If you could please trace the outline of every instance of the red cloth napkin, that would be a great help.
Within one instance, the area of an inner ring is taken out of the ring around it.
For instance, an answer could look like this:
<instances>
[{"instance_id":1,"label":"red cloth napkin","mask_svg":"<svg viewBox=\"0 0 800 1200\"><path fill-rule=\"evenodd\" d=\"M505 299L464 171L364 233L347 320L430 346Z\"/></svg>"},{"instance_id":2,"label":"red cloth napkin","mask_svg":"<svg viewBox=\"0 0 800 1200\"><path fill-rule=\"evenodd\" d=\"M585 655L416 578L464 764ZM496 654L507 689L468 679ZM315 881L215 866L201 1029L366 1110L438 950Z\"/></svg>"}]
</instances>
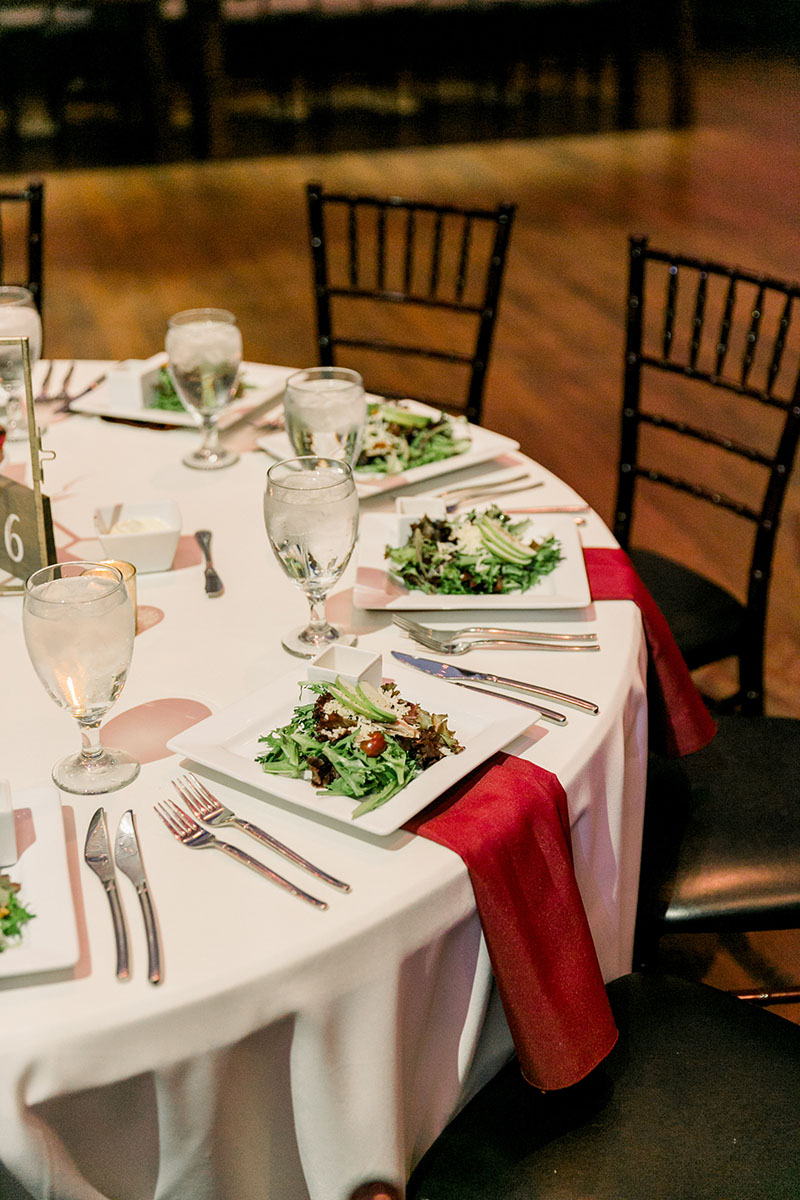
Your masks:
<instances>
[{"instance_id":1,"label":"red cloth napkin","mask_svg":"<svg viewBox=\"0 0 800 1200\"><path fill-rule=\"evenodd\" d=\"M624 599L633 600L640 609L650 657L650 675L648 686L650 745L655 751L674 757L694 753L708 744L715 735L716 726L697 689L665 619L638 575L629 557L622 549L586 547L584 556L592 598L597 601Z\"/></svg>"},{"instance_id":2,"label":"red cloth napkin","mask_svg":"<svg viewBox=\"0 0 800 1200\"><path fill-rule=\"evenodd\" d=\"M525 1079L542 1090L562 1089L583 1079L610 1051L618 1038L581 897L575 880L566 794L555 775L527 761L499 752L424 812L405 824L405 828L446 846L461 857L468 868L495 978Z\"/></svg>"}]
</instances>

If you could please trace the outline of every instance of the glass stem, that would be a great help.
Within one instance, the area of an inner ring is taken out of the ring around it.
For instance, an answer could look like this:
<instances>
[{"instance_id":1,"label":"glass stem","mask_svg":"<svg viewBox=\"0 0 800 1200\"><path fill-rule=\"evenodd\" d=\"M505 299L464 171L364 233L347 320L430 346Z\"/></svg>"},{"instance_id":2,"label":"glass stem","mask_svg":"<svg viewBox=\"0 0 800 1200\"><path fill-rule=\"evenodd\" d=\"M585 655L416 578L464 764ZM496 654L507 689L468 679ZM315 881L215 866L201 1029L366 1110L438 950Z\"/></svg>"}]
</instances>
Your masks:
<instances>
[{"instance_id":1,"label":"glass stem","mask_svg":"<svg viewBox=\"0 0 800 1200\"><path fill-rule=\"evenodd\" d=\"M216 420L204 415L203 420L203 441L201 449L204 454L209 455L217 455L221 453L221 447Z\"/></svg>"},{"instance_id":2,"label":"glass stem","mask_svg":"<svg viewBox=\"0 0 800 1200\"><path fill-rule=\"evenodd\" d=\"M309 596L310 616L309 628L316 633L324 631L328 629L328 623L325 612L325 596L313 597Z\"/></svg>"},{"instance_id":3,"label":"glass stem","mask_svg":"<svg viewBox=\"0 0 800 1200\"><path fill-rule=\"evenodd\" d=\"M81 755L84 760L95 760L101 757L103 753L103 748L100 739L100 721L89 723L79 722L82 742Z\"/></svg>"}]
</instances>

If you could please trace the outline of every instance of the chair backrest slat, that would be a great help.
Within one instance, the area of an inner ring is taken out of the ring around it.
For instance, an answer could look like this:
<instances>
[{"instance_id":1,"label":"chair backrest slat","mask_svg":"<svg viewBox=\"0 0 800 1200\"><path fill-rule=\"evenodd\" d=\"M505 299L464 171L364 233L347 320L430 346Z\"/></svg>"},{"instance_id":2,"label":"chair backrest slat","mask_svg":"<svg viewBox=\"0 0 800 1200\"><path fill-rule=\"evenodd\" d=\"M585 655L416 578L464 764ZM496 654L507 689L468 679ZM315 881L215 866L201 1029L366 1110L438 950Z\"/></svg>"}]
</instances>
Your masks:
<instances>
[{"instance_id":1,"label":"chair backrest slat","mask_svg":"<svg viewBox=\"0 0 800 1200\"><path fill-rule=\"evenodd\" d=\"M414 207L409 207L406 218L405 248L403 278L403 289L406 294L410 294L412 290L416 225L415 212Z\"/></svg>"},{"instance_id":2,"label":"chair backrest slat","mask_svg":"<svg viewBox=\"0 0 800 1200\"><path fill-rule=\"evenodd\" d=\"M765 288L761 286L751 313L750 327L747 334L745 351L743 355L740 382L742 386L746 386L749 379L757 348L763 313L763 308L765 296Z\"/></svg>"},{"instance_id":3,"label":"chair backrest slat","mask_svg":"<svg viewBox=\"0 0 800 1200\"><path fill-rule=\"evenodd\" d=\"M473 229L472 221L469 216L465 216L462 234L460 254L455 283L455 295L457 300L462 301L466 286Z\"/></svg>"},{"instance_id":4,"label":"chair backrest slat","mask_svg":"<svg viewBox=\"0 0 800 1200\"><path fill-rule=\"evenodd\" d=\"M428 291L429 297L433 298L437 296L440 277L444 218L440 211L435 215L433 238L432 242Z\"/></svg>"},{"instance_id":5,"label":"chair backrest slat","mask_svg":"<svg viewBox=\"0 0 800 1200\"><path fill-rule=\"evenodd\" d=\"M767 373L767 390L771 393L781 368L788 333L791 322L794 297L790 292L786 298L781 316L778 323L778 328L773 347L773 351Z\"/></svg>"},{"instance_id":6,"label":"chair backrest slat","mask_svg":"<svg viewBox=\"0 0 800 1200\"><path fill-rule=\"evenodd\" d=\"M662 338L663 355L665 359L670 359L673 341L679 281L679 274L678 267L674 264L669 267L667 282L667 292L664 310L664 322Z\"/></svg>"},{"instance_id":7,"label":"chair backrest slat","mask_svg":"<svg viewBox=\"0 0 800 1200\"><path fill-rule=\"evenodd\" d=\"M736 277L732 275L727 292L725 304L720 324L717 346L717 354L715 368L715 375L721 375L723 370L728 351L731 331L732 316L736 300Z\"/></svg>"},{"instance_id":8,"label":"chair backrest slat","mask_svg":"<svg viewBox=\"0 0 800 1200\"><path fill-rule=\"evenodd\" d=\"M348 207L349 274L350 285L356 288L359 284L358 234L358 217L355 203L351 202Z\"/></svg>"},{"instance_id":9,"label":"chair backrest slat","mask_svg":"<svg viewBox=\"0 0 800 1200\"><path fill-rule=\"evenodd\" d=\"M690 343L689 363L692 369L696 369L702 338L708 280L708 272L700 271L698 279Z\"/></svg>"}]
</instances>

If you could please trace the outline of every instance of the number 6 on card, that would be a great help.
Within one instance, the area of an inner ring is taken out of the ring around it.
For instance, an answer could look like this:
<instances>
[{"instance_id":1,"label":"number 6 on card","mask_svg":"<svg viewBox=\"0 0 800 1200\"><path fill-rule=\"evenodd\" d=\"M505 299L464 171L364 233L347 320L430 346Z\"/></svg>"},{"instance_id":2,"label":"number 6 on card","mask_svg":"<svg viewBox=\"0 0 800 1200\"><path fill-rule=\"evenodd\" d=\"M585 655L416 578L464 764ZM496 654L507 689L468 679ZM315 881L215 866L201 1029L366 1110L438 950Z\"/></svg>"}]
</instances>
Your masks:
<instances>
[{"instance_id":1,"label":"number 6 on card","mask_svg":"<svg viewBox=\"0 0 800 1200\"><path fill-rule=\"evenodd\" d=\"M0 344L14 342L21 343L28 432L33 486L27 487L0 474L0 574L5 573L22 582L35 570L56 561L52 521L49 499L41 491L42 467L41 436L36 425L30 371L30 356L27 338L11 339L0 339ZM22 591L22 583L0 579L0 594Z\"/></svg>"}]
</instances>

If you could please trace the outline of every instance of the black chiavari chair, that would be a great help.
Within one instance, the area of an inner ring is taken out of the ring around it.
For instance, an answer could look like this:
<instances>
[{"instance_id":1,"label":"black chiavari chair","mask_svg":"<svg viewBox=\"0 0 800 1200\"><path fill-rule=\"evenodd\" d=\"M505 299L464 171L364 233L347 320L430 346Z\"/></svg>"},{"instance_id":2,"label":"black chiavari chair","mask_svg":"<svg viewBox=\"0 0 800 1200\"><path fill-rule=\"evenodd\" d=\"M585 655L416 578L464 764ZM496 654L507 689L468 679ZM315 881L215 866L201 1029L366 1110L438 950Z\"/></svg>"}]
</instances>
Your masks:
<instances>
[{"instance_id":1,"label":"black chiavari chair","mask_svg":"<svg viewBox=\"0 0 800 1200\"><path fill-rule=\"evenodd\" d=\"M308 184L307 195L317 329L318 358L321 365L345 365L360 370L368 387L390 397L406 396L465 414L471 422L480 423L486 379L515 205L502 203L493 209L465 208L428 202L324 191L321 184ZM395 373L379 377L380 363L389 359ZM451 374L443 390L443 371Z\"/></svg>"},{"instance_id":2,"label":"black chiavari chair","mask_svg":"<svg viewBox=\"0 0 800 1200\"><path fill-rule=\"evenodd\" d=\"M620 455L614 532L665 615L690 670L735 656L738 661L738 689L728 706L749 713L763 712L765 631L770 579L781 512L800 434L800 322L793 322L800 286L719 263L651 248L646 237L631 237ZM730 539L740 544L741 580L739 593L713 579L715 548ZM690 567L659 551L666 531L673 546L689 540L702 545L702 559ZM634 520L645 508L645 488L650 503L634 532ZM641 530L652 545L646 549L638 537ZM671 507L668 527L663 524L669 499Z\"/></svg>"}]
</instances>

